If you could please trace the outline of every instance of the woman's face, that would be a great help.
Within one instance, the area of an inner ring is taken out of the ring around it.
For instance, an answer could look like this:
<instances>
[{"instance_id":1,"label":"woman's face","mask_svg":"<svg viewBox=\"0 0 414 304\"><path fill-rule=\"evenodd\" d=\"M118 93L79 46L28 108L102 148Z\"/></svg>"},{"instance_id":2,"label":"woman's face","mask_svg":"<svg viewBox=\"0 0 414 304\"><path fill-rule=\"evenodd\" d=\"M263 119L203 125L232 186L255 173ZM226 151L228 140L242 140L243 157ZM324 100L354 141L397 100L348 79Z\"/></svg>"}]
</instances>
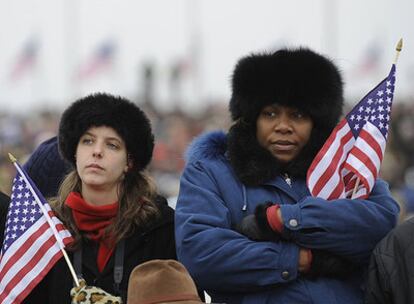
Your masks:
<instances>
[{"instance_id":1,"label":"woman's face","mask_svg":"<svg viewBox=\"0 0 414 304\"><path fill-rule=\"evenodd\" d=\"M260 113L257 120L256 138L261 146L266 149L278 160L283 163L287 163L293 160L300 152L307 143L310 137L313 126L313 122L310 117L294 108L274 104L264 107Z\"/></svg>"},{"instance_id":2,"label":"woman's face","mask_svg":"<svg viewBox=\"0 0 414 304\"><path fill-rule=\"evenodd\" d=\"M76 168L82 182L82 188L87 187L94 189L100 189L106 191L117 191L119 185L128 169L127 158L127 152L125 144L123 140L113 128L104 126L92 127L85 132L79 140L76 152Z\"/></svg>"}]
</instances>

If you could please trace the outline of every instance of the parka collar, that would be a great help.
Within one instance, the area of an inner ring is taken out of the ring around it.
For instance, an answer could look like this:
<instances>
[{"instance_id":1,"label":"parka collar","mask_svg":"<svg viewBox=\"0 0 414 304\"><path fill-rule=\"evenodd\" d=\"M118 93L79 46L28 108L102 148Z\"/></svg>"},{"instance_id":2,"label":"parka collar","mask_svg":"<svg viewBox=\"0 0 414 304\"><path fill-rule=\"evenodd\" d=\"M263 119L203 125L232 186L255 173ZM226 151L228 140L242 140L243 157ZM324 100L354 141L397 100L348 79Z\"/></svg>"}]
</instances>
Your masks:
<instances>
[{"instance_id":1,"label":"parka collar","mask_svg":"<svg viewBox=\"0 0 414 304\"><path fill-rule=\"evenodd\" d=\"M217 131L205 133L194 140L191 144L186 153L186 162L191 163L200 160L206 159L227 158L240 181L247 186L257 186L265 184L275 184L276 179L281 178L282 184L288 186L281 176L286 172L293 180L305 179L307 170L314 157L324 141L324 138L316 137L317 132L312 131L310 142L304 149L297 158L299 160L285 167L266 150L259 146L255 137L255 133L250 126L242 123L237 123L231 127L227 135L222 131Z\"/></svg>"},{"instance_id":2,"label":"parka collar","mask_svg":"<svg viewBox=\"0 0 414 304\"><path fill-rule=\"evenodd\" d=\"M330 132L326 130L323 131L316 127L313 128L308 142L296 158L287 165L280 162L268 151L258 144L256 137L254 124L238 120L230 129L228 135L227 148L230 162L239 179L245 184L249 186L257 186L275 178L279 175L287 173L293 178L298 179L305 179L307 171L315 156L324 143Z\"/></svg>"}]
</instances>

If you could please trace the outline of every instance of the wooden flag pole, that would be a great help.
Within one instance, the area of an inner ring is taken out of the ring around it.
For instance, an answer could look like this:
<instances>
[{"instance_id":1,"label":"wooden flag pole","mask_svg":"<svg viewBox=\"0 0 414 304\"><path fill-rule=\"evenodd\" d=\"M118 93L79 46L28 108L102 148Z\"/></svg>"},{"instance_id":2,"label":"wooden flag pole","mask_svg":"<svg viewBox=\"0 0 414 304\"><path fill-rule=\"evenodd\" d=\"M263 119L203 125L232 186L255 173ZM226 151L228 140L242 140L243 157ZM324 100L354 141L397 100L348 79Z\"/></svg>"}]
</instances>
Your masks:
<instances>
[{"instance_id":1,"label":"wooden flag pole","mask_svg":"<svg viewBox=\"0 0 414 304\"><path fill-rule=\"evenodd\" d=\"M403 46L403 40L401 37L397 44L396 48L396 52L395 57L393 63L393 64L397 64L398 59ZM360 178L358 177L352 193L351 198L352 199L356 193L359 186L360 180Z\"/></svg>"},{"instance_id":2,"label":"wooden flag pole","mask_svg":"<svg viewBox=\"0 0 414 304\"><path fill-rule=\"evenodd\" d=\"M49 216L47 211L41 202L38 196L27 179L25 174L22 171L20 167L17 162L17 159L10 153L8 153L9 158L11 162L12 162L16 169L25 181L28 186L38 205L41 209L49 225L53 231L53 232L65 259L70 271L76 285L78 287L80 286L79 283L78 279L72 264L64 248L64 246L53 223L51 218Z\"/></svg>"}]
</instances>

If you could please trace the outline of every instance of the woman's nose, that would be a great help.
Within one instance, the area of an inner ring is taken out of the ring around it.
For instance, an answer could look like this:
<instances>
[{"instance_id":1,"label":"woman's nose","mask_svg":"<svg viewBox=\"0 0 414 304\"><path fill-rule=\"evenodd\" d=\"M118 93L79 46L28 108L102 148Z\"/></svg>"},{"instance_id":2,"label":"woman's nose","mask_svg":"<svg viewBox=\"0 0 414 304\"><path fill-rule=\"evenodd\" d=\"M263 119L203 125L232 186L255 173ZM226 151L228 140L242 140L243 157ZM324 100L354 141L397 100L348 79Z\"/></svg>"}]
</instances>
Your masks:
<instances>
[{"instance_id":1,"label":"woman's nose","mask_svg":"<svg viewBox=\"0 0 414 304\"><path fill-rule=\"evenodd\" d=\"M93 157L101 158L102 157L102 153L98 151L94 151L93 153Z\"/></svg>"},{"instance_id":2,"label":"woman's nose","mask_svg":"<svg viewBox=\"0 0 414 304\"><path fill-rule=\"evenodd\" d=\"M292 129L291 122L289 118L285 115L281 115L281 116L277 121L275 124L275 128L274 126L275 131L282 132L290 132Z\"/></svg>"},{"instance_id":3,"label":"woman's nose","mask_svg":"<svg viewBox=\"0 0 414 304\"><path fill-rule=\"evenodd\" d=\"M101 158L103 155L103 151L100 145L95 145L93 152L93 157Z\"/></svg>"}]
</instances>

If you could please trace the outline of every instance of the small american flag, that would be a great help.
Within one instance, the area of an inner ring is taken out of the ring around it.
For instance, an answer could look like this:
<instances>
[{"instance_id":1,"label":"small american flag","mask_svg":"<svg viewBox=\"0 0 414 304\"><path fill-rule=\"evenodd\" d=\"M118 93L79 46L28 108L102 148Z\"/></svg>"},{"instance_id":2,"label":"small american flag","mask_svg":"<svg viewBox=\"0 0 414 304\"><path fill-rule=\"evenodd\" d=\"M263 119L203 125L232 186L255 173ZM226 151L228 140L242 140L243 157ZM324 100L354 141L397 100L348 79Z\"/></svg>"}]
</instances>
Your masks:
<instances>
[{"instance_id":1,"label":"small american flag","mask_svg":"<svg viewBox=\"0 0 414 304\"><path fill-rule=\"evenodd\" d=\"M81 66L77 72L76 79L79 80L83 80L91 78L96 75L108 69L112 65L116 51L116 46L115 41L111 40L106 40L97 47L94 52L88 60Z\"/></svg>"},{"instance_id":2,"label":"small american flag","mask_svg":"<svg viewBox=\"0 0 414 304\"><path fill-rule=\"evenodd\" d=\"M366 198L371 191L379 172L385 149L389 126L395 83L396 68L394 63L388 76L363 98L346 116L335 128L313 161L307 173L307 184L312 196L324 198L328 200L347 197L356 198ZM358 181L357 190L353 191Z\"/></svg>"},{"instance_id":3,"label":"small american flag","mask_svg":"<svg viewBox=\"0 0 414 304\"><path fill-rule=\"evenodd\" d=\"M18 172L13 182L11 198L6 223L4 239L0 257L0 303L21 303L24 299L43 278L53 266L63 255L61 248L73 241L70 233L53 213L49 205L34 184L20 166L15 162Z\"/></svg>"},{"instance_id":4,"label":"small american flag","mask_svg":"<svg viewBox=\"0 0 414 304\"><path fill-rule=\"evenodd\" d=\"M9 76L11 82L15 82L24 76L25 73L32 69L36 62L37 57L39 50L39 41L32 37L25 43L21 51L18 55L10 73L10 78Z\"/></svg>"}]
</instances>

